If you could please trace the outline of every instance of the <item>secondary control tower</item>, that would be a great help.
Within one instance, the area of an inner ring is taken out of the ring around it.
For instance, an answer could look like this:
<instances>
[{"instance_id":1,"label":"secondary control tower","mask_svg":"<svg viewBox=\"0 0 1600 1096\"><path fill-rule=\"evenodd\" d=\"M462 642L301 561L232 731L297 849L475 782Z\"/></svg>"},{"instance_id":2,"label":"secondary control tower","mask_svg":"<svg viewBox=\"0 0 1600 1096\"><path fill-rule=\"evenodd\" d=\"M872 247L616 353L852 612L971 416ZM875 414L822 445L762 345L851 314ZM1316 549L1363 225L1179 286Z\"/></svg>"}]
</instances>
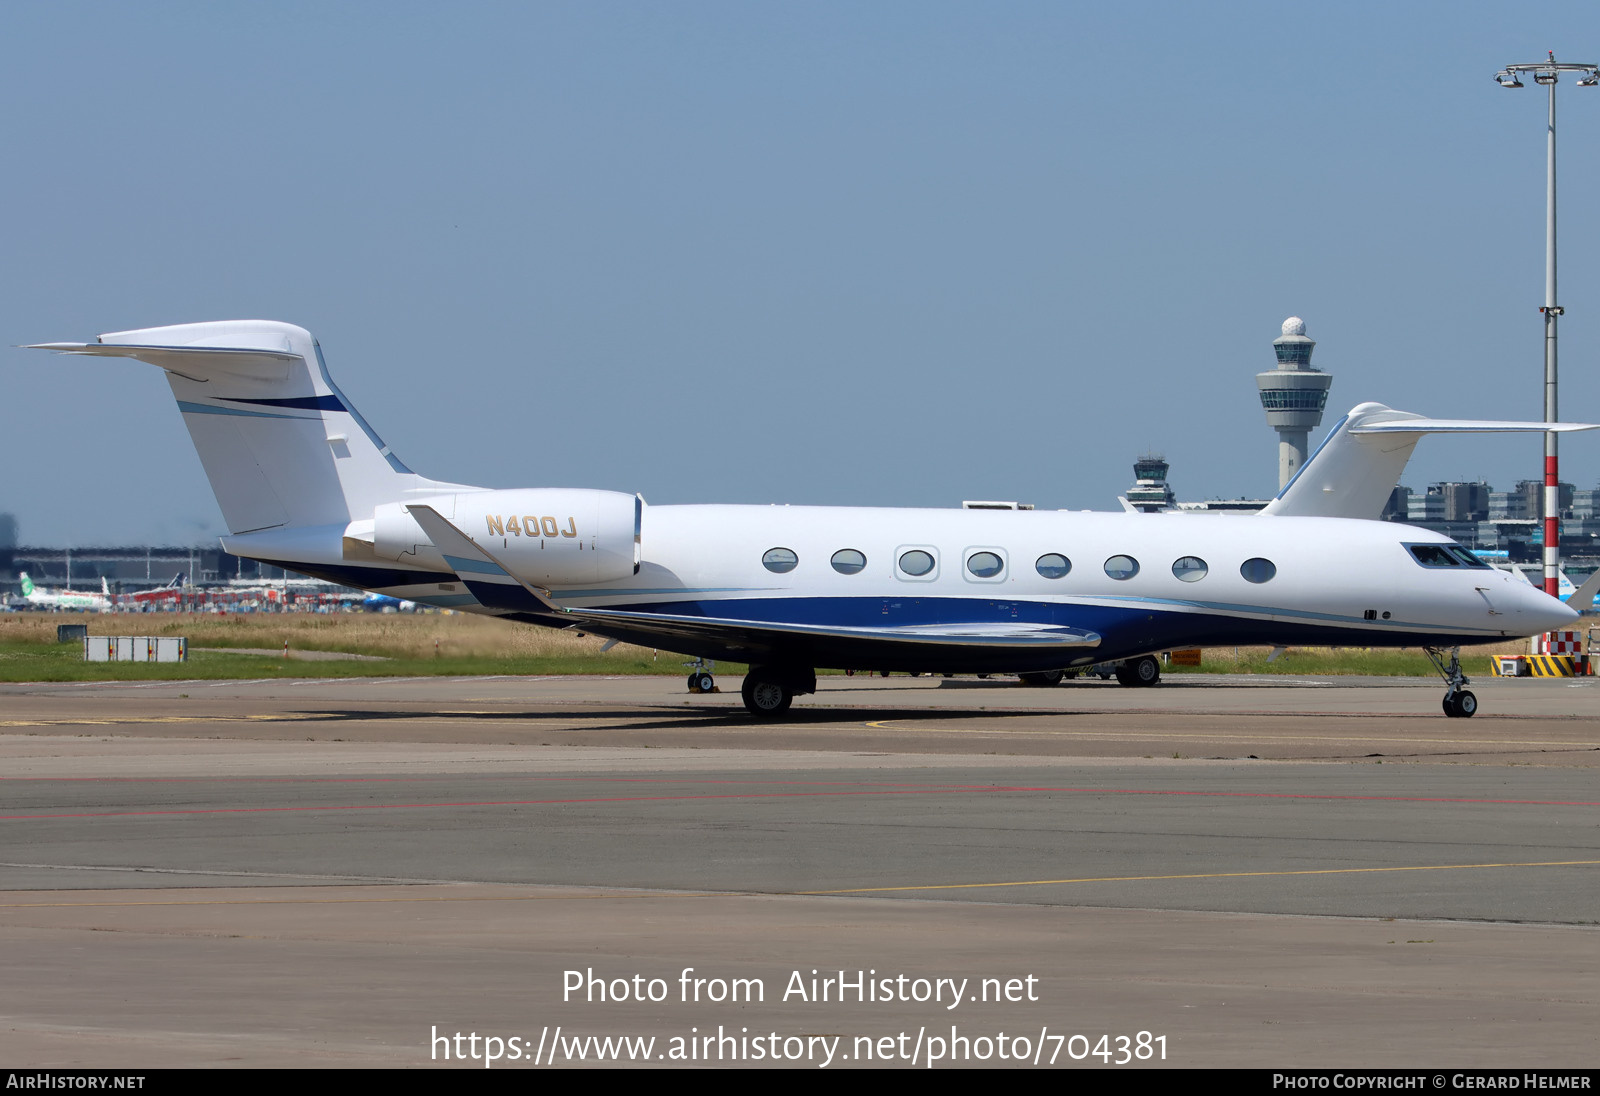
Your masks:
<instances>
[{"instance_id":1,"label":"secondary control tower","mask_svg":"<svg viewBox=\"0 0 1600 1096\"><path fill-rule=\"evenodd\" d=\"M1273 342L1278 364L1276 369L1257 374L1259 394L1269 424L1279 435L1279 485L1280 491L1296 475L1307 459L1309 433L1320 423L1332 377L1311 367L1311 357L1316 343L1305 335L1306 323L1298 317L1289 317L1282 325L1282 336Z\"/></svg>"}]
</instances>

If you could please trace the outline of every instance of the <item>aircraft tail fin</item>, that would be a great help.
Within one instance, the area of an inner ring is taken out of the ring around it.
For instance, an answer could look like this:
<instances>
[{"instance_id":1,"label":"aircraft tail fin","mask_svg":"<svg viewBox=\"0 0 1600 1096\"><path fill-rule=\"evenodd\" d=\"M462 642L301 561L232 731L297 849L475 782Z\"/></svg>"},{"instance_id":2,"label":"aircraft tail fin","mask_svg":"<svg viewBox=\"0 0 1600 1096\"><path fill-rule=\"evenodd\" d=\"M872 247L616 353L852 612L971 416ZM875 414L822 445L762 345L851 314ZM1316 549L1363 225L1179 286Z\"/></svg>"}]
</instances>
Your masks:
<instances>
[{"instance_id":1,"label":"aircraft tail fin","mask_svg":"<svg viewBox=\"0 0 1600 1096\"><path fill-rule=\"evenodd\" d=\"M1522 584L1531 586L1534 585L1525 572L1522 567L1516 564L1509 564L1507 570Z\"/></svg>"},{"instance_id":2,"label":"aircraft tail fin","mask_svg":"<svg viewBox=\"0 0 1600 1096\"><path fill-rule=\"evenodd\" d=\"M36 591L36 587L26 571L19 574L22 595L25 597L31 597Z\"/></svg>"},{"instance_id":3,"label":"aircraft tail fin","mask_svg":"<svg viewBox=\"0 0 1600 1096\"><path fill-rule=\"evenodd\" d=\"M274 321L247 320L178 325L104 334L94 343L55 343L32 347L79 355L134 358L164 369L231 534L284 527L329 525L370 518L376 505L463 487L427 480L410 471L382 441L331 379L317 341L303 328Z\"/></svg>"},{"instance_id":4,"label":"aircraft tail fin","mask_svg":"<svg viewBox=\"0 0 1600 1096\"><path fill-rule=\"evenodd\" d=\"M1596 429L1594 424L1429 419L1374 403L1363 403L1354 408L1330 430L1326 438L1284 489L1261 511L1261 515L1378 518L1420 437L1429 433L1525 433L1564 432Z\"/></svg>"},{"instance_id":5,"label":"aircraft tail fin","mask_svg":"<svg viewBox=\"0 0 1600 1096\"><path fill-rule=\"evenodd\" d=\"M1566 602L1569 607L1583 613L1592 611L1594 598L1600 591L1600 569L1596 569L1572 595Z\"/></svg>"}]
</instances>

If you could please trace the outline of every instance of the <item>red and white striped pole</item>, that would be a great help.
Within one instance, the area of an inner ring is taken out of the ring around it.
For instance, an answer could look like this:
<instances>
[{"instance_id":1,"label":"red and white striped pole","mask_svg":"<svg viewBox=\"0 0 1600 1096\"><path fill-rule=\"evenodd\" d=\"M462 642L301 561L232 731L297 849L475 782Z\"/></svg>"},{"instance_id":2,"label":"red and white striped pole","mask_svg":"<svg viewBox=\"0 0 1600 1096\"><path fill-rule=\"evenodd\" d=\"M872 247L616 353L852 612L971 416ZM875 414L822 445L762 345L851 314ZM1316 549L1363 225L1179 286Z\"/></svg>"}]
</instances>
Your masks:
<instances>
[{"instance_id":1,"label":"red and white striped pole","mask_svg":"<svg viewBox=\"0 0 1600 1096\"><path fill-rule=\"evenodd\" d=\"M1556 73L1548 73L1547 179L1547 243L1544 316L1545 330L1545 422L1558 423L1557 348L1557 328L1562 309L1557 305L1556 182ZM1543 554L1545 592L1554 598L1559 596L1560 507L1558 461L1558 436L1553 430L1545 433L1544 541Z\"/></svg>"}]
</instances>

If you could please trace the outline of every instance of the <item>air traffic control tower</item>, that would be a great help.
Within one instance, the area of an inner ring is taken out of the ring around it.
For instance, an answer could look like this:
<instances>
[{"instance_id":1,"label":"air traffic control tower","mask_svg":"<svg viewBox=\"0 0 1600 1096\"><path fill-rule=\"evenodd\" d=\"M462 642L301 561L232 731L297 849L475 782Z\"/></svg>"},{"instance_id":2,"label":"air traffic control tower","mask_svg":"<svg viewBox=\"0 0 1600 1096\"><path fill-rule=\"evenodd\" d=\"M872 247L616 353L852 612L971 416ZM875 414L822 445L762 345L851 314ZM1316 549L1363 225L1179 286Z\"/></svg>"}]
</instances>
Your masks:
<instances>
[{"instance_id":1,"label":"air traffic control tower","mask_svg":"<svg viewBox=\"0 0 1600 1096\"><path fill-rule=\"evenodd\" d=\"M1282 324L1282 336L1273 341L1278 363L1277 368L1257 375L1259 394L1269 425L1279 433L1279 489L1285 487L1307 460L1309 432L1320 423L1332 377L1311 367L1311 357L1316 343L1305 335L1305 322L1298 317L1290 317Z\"/></svg>"}]
</instances>

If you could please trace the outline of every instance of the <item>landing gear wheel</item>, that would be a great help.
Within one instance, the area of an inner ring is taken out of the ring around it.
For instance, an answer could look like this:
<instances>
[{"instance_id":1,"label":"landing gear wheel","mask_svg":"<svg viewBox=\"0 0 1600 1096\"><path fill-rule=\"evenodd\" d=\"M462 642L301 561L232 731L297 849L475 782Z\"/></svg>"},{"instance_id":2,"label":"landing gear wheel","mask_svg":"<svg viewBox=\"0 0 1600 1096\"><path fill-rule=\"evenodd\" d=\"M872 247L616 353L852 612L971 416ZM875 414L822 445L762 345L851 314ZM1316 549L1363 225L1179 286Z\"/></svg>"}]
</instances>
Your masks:
<instances>
[{"instance_id":1,"label":"landing gear wheel","mask_svg":"<svg viewBox=\"0 0 1600 1096\"><path fill-rule=\"evenodd\" d=\"M706 672L700 672L690 676L691 691L697 691L701 693L710 693L714 691L715 685L713 674Z\"/></svg>"},{"instance_id":2,"label":"landing gear wheel","mask_svg":"<svg viewBox=\"0 0 1600 1096\"><path fill-rule=\"evenodd\" d=\"M1470 682L1460 667L1459 648L1451 648L1447 663L1439 648L1423 647L1424 651L1446 682L1447 690L1442 703L1442 708L1446 717L1459 718L1470 718L1477 711L1477 701L1474 694L1462 687Z\"/></svg>"},{"instance_id":3,"label":"landing gear wheel","mask_svg":"<svg viewBox=\"0 0 1600 1096\"><path fill-rule=\"evenodd\" d=\"M751 715L759 719L768 719L780 716L789 709L794 695L790 687L781 678L754 666L745 677L741 691L744 704Z\"/></svg>"},{"instance_id":4,"label":"landing gear wheel","mask_svg":"<svg viewBox=\"0 0 1600 1096\"><path fill-rule=\"evenodd\" d=\"M1060 683L1064 676L1064 671L1058 670L1022 673L1017 676L1023 685L1043 687L1054 686Z\"/></svg>"},{"instance_id":5,"label":"landing gear wheel","mask_svg":"<svg viewBox=\"0 0 1600 1096\"><path fill-rule=\"evenodd\" d=\"M1120 685L1130 687L1146 687L1158 684L1160 677L1160 663L1152 656L1144 656L1126 661L1115 672Z\"/></svg>"}]
</instances>

